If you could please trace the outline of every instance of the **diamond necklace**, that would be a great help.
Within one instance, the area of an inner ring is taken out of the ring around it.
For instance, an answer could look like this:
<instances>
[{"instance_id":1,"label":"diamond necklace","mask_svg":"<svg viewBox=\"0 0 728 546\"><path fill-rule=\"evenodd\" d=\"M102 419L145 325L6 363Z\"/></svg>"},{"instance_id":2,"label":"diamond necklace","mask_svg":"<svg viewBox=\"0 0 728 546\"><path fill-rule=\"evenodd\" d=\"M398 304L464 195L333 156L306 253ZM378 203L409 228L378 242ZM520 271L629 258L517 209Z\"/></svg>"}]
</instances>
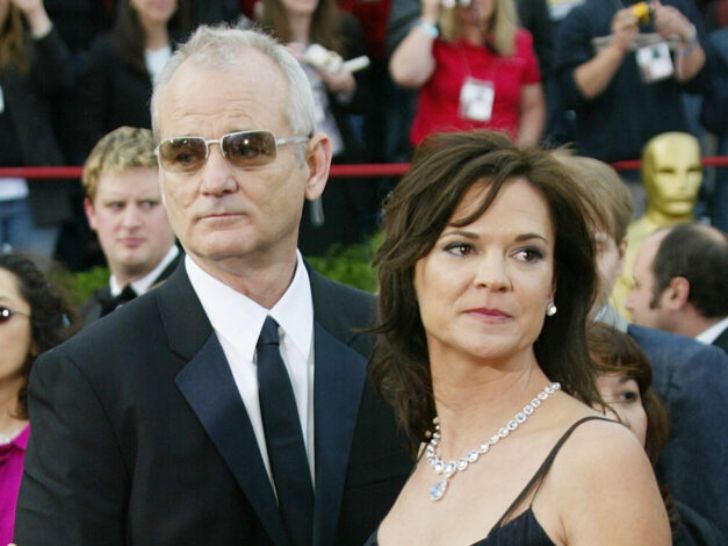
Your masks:
<instances>
[{"instance_id":1,"label":"diamond necklace","mask_svg":"<svg viewBox=\"0 0 728 546\"><path fill-rule=\"evenodd\" d=\"M477 462L481 456L485 455L490 449L513 432L528 419L541 404L545 400L561 388L560 383L555 382L550 384L532 400L519 412L493 435L476 449L469 450L464 457L454 460L445 461L436 453L441 439L440 425L437 416L433 420L434 430L425 450L426 459L438 476L443 476L429 490L430 499L437 502L444 496L450 479L458 472L464 472L470 464Z\"/></svg>"}]
</instances>

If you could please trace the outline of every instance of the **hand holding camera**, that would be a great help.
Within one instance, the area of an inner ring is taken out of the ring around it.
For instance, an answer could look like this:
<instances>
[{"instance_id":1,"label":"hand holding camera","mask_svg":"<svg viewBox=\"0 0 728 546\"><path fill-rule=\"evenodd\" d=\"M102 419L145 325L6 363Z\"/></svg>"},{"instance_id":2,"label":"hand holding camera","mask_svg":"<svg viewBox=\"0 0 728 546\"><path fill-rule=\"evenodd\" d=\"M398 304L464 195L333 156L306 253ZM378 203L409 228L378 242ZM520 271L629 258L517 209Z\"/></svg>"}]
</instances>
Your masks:
<instances>
[{"instance_id":1,"label":"hand holding camera","mask_svg":"<svg viewBox=\"0 0 728 546\"><path fill-rule=\"evenodd\" d=\"M310 44L303 53L302 60L318 70L329 91L337 93L350 98L356 87L356 83L352 75L355 71L363 69L370 65L369 57L363 56L346 61L337 53L329 50L319 44Z\"/></svg>"},{"instance_id":2,"label":"hand holding camera","mask_svg":"<svg viewBox=\"0 0 728 546\"><path fill-rule=\"evenodd\" d=\"M304 61L310 64L319 70L331 74L335 74L344 69L352 73L365 68L369 66L370 62L368 57L364 56L359 57L346 61L337 53L326 48L318 44L311 44L306 49L303 56Z\"/></svg>"},{"instance_id":3,"label":"hand holding camera","mask_svg":"<svg viewBox=\"0 0 728 546\"><path fill-rule=\"evenodd\" d=\"M630 49L639 32L638 10L634 9L637 5L631 7L618 10L612 20L611 28L612 34L611 45L617 47L622 54L627 53Z\"/></svg>"},{"instance_id":4,"label":"hand holding camera","mask_svg":"<svg viewBox=\"0 0 728 546\"><path fill-rule=\"evenodd\" d=\"M671 37L678 37L681 41L686 42L694 40L695 36L695 28L689 20L675 7L662 5L659 0L654 0L652 3L654 14L654 22L655 30L664 38Z\"/></svg>"}]
</instances>

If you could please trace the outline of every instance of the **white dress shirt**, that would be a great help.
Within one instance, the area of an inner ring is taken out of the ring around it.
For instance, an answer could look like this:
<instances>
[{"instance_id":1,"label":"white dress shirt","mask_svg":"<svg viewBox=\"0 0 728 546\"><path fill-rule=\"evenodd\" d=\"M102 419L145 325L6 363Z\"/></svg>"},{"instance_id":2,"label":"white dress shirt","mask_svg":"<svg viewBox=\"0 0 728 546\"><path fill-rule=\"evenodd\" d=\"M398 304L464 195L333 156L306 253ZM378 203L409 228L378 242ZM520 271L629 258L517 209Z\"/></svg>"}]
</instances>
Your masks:
<instances>
[{"instance_id":1,"label":"white dress shirt","mask_svg":"<svg viewBox=\"0 0 728 546\"><path fill-rule=\"evenodd\" d=\"M174 243L162 260L158 263L156 267L143 277L131 283L131 286L137 295L141 295L145 293L151 288L155 281L164 270L179 254L179 249ZM110 292L113 297L118 296L122 291L124 287L119 284L112 273L109 281L110 285Z\"/></svg>"},{"instance_id":2,"label":"white dress shirt","mask_svg":"<svg viewBox=\"0 0 728 546\"><path fill-rule=\"evenodd\" d=\"M314 435L313 402L314 362L313 337L313 305L309 278L300 253L297 252L296 270L292 282L278 302L269 310L206 273L187 255L184 261L190 281L215 332L222 347L251 423L268 476L272 480L259 403L256 363L256 345L266 317L270 315L279 325L281 355L289 374L296 402L313 483L315 483L314 466Z\"/></svg>"},{"instance_id":3,"label":"white dress shirt","mask_svg":"<svg viewBox=\"0 0 728 546\"><path fill-rule=\"evenodd\" d=\"M712 344L715 340L728 326L728 317L726 317L721 320L699 334L694 338L697 340L707 344Z\"/></svg>"}]
</instances>

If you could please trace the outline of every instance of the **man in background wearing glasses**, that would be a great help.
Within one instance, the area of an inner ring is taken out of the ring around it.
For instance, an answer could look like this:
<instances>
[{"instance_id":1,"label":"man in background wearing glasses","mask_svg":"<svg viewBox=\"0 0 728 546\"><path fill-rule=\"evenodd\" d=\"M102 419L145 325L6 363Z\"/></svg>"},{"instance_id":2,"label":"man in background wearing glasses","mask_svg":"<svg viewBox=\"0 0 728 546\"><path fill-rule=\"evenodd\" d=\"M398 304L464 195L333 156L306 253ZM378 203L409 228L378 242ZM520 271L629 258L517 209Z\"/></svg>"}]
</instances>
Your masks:
<instances>
[{"instance_id":1,"label":"man in background wearing glasses","mask_svg":"<svg viewBox=\"0 0 728 546\"><path fill-rule=\"evenodd\" d=\"M366 379L366 358L372 340L358 330L372 323L372 297L326 280L306 267L295 247L304 199L316 199L325 188L332 148L326 135L315 132L313 100L307 79L295 60L270 38L257 32L202 27L170 60L155 85L152 107L162 194L172 227L186 253L183 265L163 285L90 326L70 342L40 359L30 380L29 401L33 437L28 449L15 536L18 546L67 545L335 545L362 544L392 504L411 467L391 413Z\"/></svg>"},{"instance_id":2,"label":"man in background wearing glasses","mask_svg":"<svg viewBox=\"0 0 728 546\"><path fill-rule=\"evenodd\" d=\"M162 203L158 178L158 167L153 136L150 130L141 128L119 127L106 135L96 144L85 162L82 183L86 195L84 207L89 224L96 233L111 274L108 284L94 292L81 307L80 312L85 326L162 282L177 268L181 255Z\"/></svg>"}]
</instances>

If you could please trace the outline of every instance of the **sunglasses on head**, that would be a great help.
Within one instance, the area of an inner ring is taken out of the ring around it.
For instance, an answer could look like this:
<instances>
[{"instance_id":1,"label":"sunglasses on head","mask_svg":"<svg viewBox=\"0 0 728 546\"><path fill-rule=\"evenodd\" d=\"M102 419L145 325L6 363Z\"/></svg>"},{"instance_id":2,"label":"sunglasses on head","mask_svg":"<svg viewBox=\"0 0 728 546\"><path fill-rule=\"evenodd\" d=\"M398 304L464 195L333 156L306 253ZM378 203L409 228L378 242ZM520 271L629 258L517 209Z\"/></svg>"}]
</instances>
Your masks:
<instances>
[{"instance_id":1,"label":"sunglasses on head","mask_svg":"<svg viewBox=\"0 0 728 546\"><path fill-rule=\"evenodd\" d=\"M11 320L13 316L17 315L19 316L30 317L30 314L14 310L4 305L0 305L0 324L3 324Z\"/></svg>"},{"instance_id":2,"label":"sunglasses on head","mask_svg":"<svg viewBox=\"0 0 728 546\"><path fill-rule=\"evenodd\" d=\"M231 163L238 167L253 167L262 166L270 163L276 159L278 146L289 144L298 144L307 142L310 138L306 136L294 136L277 139L273 133L263 130L250 130L229 133L216 140L210 140L200 137L191 136L177 137L164 140L157 146L156 151L161 167L168 172L183 173L189 173L200 169L205 163L209 155L209 145L214 144L219 145L223 156Z\"/></svg>"}]
</instances>

